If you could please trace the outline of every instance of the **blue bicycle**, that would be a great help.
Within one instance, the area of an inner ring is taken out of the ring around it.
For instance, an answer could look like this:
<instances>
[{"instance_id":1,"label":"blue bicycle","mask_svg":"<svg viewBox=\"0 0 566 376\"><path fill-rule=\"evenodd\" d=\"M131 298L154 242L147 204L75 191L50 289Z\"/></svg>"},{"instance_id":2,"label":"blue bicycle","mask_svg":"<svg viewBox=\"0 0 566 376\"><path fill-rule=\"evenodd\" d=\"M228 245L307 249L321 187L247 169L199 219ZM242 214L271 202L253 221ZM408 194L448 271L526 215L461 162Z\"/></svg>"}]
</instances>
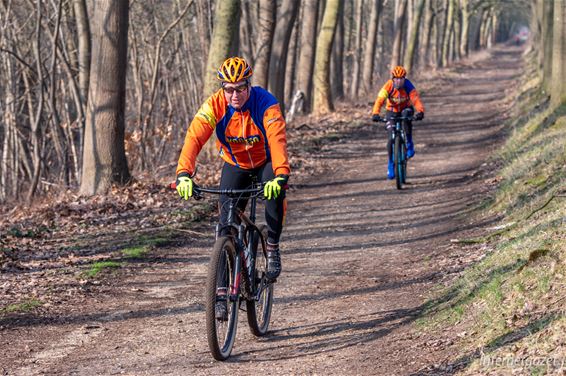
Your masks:
<instances>
[{"instance_id":1,"label":"blue bicycle","mask_svg":"<svg viewBox=\"0 0 566 376\"><path fill-rule=\"evenodd\" d=\"M391 139L392 153L394 164L396 186L398 190L402 189L403 184L406 184L407 174L407 163L408 159L407 154L407 142L406 131L408 122L418 120L404 112L401 116L389 120L387 119L380 119L379 121L387 124L386 129L393 128L393 132L391 132ZM390 124L392 120L394 123Z\"/></svg>"}]
</instances>

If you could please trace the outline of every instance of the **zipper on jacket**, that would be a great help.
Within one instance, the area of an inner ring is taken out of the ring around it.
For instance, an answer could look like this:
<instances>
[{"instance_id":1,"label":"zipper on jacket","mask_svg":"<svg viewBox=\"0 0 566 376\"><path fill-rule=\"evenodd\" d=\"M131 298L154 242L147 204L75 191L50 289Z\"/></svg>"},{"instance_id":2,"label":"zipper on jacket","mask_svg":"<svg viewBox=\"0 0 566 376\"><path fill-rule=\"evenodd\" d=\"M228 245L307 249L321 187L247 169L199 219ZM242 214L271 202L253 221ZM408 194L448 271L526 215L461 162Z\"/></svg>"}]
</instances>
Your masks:
<instances>
[{"instance_id":1,"label":"zipper on jacket","mask_svg":"<svg viewBox=\"0 0 566 376\"><path fill-rule=\"evenodd\" d=\"M244 146L249 158L250 162L252 168L255 168L255 166L248 148L248 145L246 136L245 129L244 112L240 110L241 121L242 127L242 133L244 141Z\"/></svg>"}]
</instances>

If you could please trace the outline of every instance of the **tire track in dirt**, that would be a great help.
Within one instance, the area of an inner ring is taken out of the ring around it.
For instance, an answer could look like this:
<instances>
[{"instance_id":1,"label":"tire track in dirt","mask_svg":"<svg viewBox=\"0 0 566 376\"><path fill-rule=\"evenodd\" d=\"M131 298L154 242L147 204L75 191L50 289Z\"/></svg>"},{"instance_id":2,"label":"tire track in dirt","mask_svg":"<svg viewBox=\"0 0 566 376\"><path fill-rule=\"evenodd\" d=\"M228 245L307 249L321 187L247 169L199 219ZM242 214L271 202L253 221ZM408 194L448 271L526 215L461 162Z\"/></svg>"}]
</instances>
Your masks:
<instances>
[{"instance_id":1,"label":"tire track in dirt","mask_svg":"<svg viewBox=\"0 0 566 376\"><path fill-rule=\"evenodd\" d=\"M520 50L499 47L437 76L423 97L427 112L425 122L415 124L416 156L409 164L408 189L398 192L393 181L385 181L386 159L384 148L385 131L366 121L369 109L353 109L352 116L364 124L353 124L350 132L324 149L320 156L336 167L335 171L299 185L289 196L289 214L283 240L283 273L275 290L276 295L270 335L256 340L249 332L242 312L232 358L223 363L212 361L207 349L204 319L203 289L211 239L196 239L186 248L173 248L161 251L155 259L142 263L116 284L102 289L90 306L61 319L48 329L64 337L93 321L102 327L88 340L70 343L63 357L56 357L42 364L32 355L19 358L9 374L25 371L41 374L221 375L230 372L234 374L377 374L382 375L411 374L442 357L442 349L427 347L427 338L414 329L413 325L428 291L447 273L458 269L446 270L444 260L462 255L449 239L459 237L486 223L472 223L466 215L486 190L479 169L498 142L509 92L521 71ZM25 329L32 336L40 336L48 330L39 326ZM57 341L43 343L44 355L58 346ZM200 230L212 234L211 228Z\"/></svg>"}]
</instances>

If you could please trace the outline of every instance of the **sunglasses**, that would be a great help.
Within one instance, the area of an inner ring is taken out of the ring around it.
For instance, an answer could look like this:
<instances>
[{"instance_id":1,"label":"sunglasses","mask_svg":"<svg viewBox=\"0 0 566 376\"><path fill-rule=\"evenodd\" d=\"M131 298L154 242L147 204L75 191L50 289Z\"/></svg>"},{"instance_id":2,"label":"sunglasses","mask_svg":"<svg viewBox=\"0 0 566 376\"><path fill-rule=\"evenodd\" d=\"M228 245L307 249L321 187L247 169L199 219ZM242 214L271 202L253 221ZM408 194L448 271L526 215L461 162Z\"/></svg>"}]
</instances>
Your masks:
<instances>
[{"instance_id":1,"label":"sunglasses","mask_svg":"<svg viewBox=\"0 0 566 376\"><path fill-rule=\"evenodd\" d=\"M223 86L223 90L228 94L232 94L236 91L237 93L241 93L247 90L248 89L248 85L247 84L243 84L235 87L229 87Z\"/></svg>"}]
</instances>

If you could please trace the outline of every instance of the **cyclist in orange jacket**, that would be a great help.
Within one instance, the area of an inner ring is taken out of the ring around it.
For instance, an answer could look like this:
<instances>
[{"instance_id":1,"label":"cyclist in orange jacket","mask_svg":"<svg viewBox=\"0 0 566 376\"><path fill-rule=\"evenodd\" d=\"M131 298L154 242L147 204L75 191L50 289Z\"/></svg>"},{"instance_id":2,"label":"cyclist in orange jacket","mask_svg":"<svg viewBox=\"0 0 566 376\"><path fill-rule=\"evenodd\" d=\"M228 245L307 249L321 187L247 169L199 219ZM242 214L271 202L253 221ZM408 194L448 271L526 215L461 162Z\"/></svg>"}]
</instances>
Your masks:
<instances>
[{"instance_id":1,"label":"cyclist in orange jacket","mask_svg":"<svg viewBox=\"0 0 566 376\"><path fill-rule=\"evenodd\" d=\"M246 189L252 184L252 177L256 177L258 181L265 182L264 193L267 199L265 214L268 228L267 251L268 264L267 277L275 280L281 272L281 262L279 248L279 241L283 226L285 210L285 187L288 181L290 172L287 149L286 132L286 124L279 104L275 97L263 88L256 86L252 87L250 81L253 71L246 61L239 57L232 57L225 60L217 72L217 77L221 82L221 88L205 101L190 124L180 156L176 172L177 191L182 198L187 199L193 195L193 177L197 156L212 134L217 134L216 146L220 156L225 162L222 171L220 185L220 189ZM228 213L228 196L220 196L220 224L226 224ZM240 200L238 204L243 211L246 205L245 200Z\"/></svg>"},{"instance_id":2,"label":"cyclist in orange jacket","mask_svg":"<svg viewBox=\"0 0 566 376\"><path fill-rule=\"evenodd\" d=\"M400 117L403 110L409 108L416 110L415 120L423 120L425 110L415 86L406 77L407 71L401 66L396 66L391 71L392 78L386 82L379 92L372 110L372 121L381 121L380 112L382 107L386 103L386 113L385 117L388 121L387 125L388 133L388 141L387 145L388 153L388 170L387 175L388 179L394 179L394 164L392 156L392 147L391 143L393 128L392 126L395 118ZM407 128L407 158L413 157L415 153L412 135L412 123L408 121Z\"/></svg>"}]
</instances>

